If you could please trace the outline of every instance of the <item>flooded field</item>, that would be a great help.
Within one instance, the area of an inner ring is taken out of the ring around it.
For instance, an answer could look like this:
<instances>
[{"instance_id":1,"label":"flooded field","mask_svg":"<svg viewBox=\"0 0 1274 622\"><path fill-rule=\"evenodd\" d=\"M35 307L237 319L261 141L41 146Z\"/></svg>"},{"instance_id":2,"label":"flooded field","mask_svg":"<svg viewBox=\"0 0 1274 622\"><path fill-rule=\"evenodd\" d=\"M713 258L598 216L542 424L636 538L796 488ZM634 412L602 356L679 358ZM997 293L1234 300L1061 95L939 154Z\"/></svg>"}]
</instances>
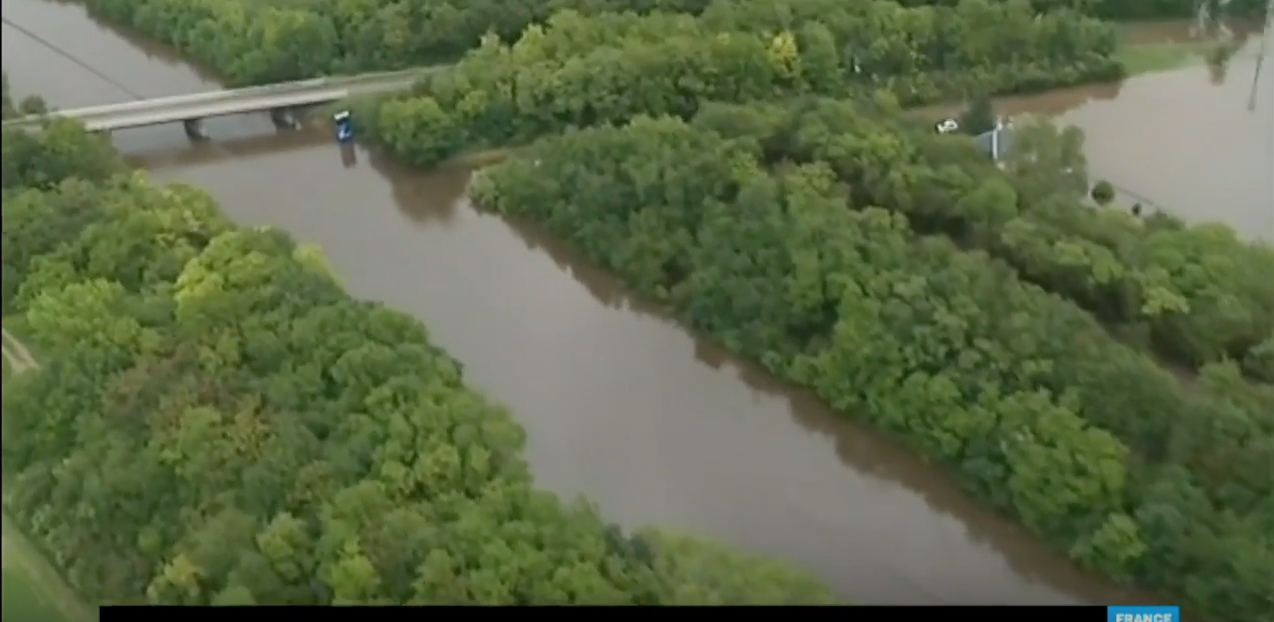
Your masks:
<instances>
[{"instance_id":1,"label":"flooded field","mask_svg":"<svg viewBox=\"0 0 1274 622\"><path fill-rule=\"evenodd\" d=\"M1155 206L1189 221L1221 221L1252 237L1274 242L1274 60L1262 59L1262 50L1274 55L1274 31L1235 31L1237 49L1223 66L1211 66L1202 58L1180 69L1139 75L1120 83L1095 85L997 101L996 110L1000 115L1041 115L1083 129L1086 136L1086 154L1092 178L1110 180L1128 200ZM1134 32L1145 41L1189 40L1190 27L1179 25L1156 25ZM935 116L954 113L959 106L941 106L930 109Z\"/></svg>"}]
</instances>

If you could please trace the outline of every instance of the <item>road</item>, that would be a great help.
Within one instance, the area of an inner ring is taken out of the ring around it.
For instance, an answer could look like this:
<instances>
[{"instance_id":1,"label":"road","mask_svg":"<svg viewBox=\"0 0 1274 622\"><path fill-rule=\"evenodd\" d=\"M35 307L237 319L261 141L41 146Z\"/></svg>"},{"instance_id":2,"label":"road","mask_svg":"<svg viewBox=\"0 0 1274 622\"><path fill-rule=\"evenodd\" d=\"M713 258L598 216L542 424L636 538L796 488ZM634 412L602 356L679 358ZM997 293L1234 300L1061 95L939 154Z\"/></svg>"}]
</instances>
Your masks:
<instances>
[{"instance_id":1,"label":"road","mask_svg":"<svg viewBox=\"0 0 1274 622\"><path fill-rule=\"evenodd\" d=\"M90 131L110 131L245 113L267 111L329 103L353 96L390 92L408 88L423 75L438 67L392 72L377 72L358 76L322 78L269 85L148 99L130 102L61 110L45 115L33 115L3 122L3 126L10 128L36 128L49 116L72 118L83 122Z\"/></svg>"}]
</instances>

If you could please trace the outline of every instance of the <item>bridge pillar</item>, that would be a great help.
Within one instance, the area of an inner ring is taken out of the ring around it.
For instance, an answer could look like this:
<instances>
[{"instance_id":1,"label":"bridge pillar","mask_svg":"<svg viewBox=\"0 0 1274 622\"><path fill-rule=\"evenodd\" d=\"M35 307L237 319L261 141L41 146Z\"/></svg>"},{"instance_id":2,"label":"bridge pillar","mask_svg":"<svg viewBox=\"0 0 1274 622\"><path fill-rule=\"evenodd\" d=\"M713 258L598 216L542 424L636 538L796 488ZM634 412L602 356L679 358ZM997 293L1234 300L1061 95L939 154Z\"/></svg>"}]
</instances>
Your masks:
<instances>
[{"instance_id":1,"label":"bridge pillar","mask_svg":"<svg viewBox=\"0 0 1274 622\"><path fill-rule=\"evenodd\" d=\"M270 110L270 116L277 129L296 129L300 127L300 122L293 110L289 108L276 108Z\"/></svg>"},{"instance_id":2,"label":"bridge pillar","mask_svg":"<svg viewBox=\"0 0 1274 622\"><path fill-rule=\"evenodd\" d=\"M208 136L203 126L202 119L190 119L183 121L183 124L185 131L188 137L193 140L205 140Z\"/></svg>"}]
</instances>

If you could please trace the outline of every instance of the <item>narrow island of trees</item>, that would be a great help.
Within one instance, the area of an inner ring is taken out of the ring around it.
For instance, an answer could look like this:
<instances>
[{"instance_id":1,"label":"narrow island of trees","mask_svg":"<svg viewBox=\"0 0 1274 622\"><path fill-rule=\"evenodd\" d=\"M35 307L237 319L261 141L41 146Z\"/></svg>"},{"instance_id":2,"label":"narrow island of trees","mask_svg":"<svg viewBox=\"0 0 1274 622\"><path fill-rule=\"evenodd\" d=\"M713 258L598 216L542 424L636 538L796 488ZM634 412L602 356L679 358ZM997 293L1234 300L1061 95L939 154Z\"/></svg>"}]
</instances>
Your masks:
<instances>
[{"instance_id":1,"label":"narrow island of trees","mask_svg":"<svg viewBox=\"0 0 1274 622\"><path fill-rule=\"evenodd\" d=\"M7 379L3 400L4 508L88 602L191 604L814 604L832 602L829 592L811 575L768 560L744 556L707 541L647 529L627 535L583 504L567 504L534 486L522 455L525 434L504 409L464 386L460 365L430 343L425 326L403 314L348 297L317 252L274 230L237 228L205 193L183 185L159 186L124 168L107 143L69 122L54 122L39 134L3 131L3 311L38 353L41 370Z\"/></svg>"}]
</instances>

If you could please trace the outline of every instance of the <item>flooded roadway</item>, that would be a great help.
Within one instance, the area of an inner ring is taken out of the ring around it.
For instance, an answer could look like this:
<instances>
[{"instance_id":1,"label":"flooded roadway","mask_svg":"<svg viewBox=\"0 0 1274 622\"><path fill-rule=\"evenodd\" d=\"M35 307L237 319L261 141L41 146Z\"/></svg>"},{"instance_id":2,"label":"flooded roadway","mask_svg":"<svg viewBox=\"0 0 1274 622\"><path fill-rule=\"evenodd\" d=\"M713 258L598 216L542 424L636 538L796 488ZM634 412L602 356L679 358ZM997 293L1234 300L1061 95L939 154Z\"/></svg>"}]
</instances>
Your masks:
<instances>
[{"instance_id":1,"label":"flooded roadway","mask_svg":"<svg viewBox=\"0 0 1274 622\"><path fill-rule=\"evenodd\" d=\"M231 216L245 224L272 223L290 231L300 240L319 243L353 294L414 314L427 324L435 341L465 363L469 382L507 405L529 433L528 460L541 483L565 495L586 494L612 519L631 525L651 523L705 533L752 551L783 557L818 572L848 601L877 604L984 604L1125 603L1145 600L1093 579L1013 525L978 508L946 477L879 436L850 425L803 393L784 387L619 292L615 281L530 229L477 211L460 197L466 173L420 175L377 160L360 150L352 167L325 133L278 133L264 114L213 120L206 125L216 142L190 147L179 124L120 133L115 140L120 149L157 176L209 189ZM38 0L6 0L5 17L83 59L136 93L153 96L209 90L217 86L182 63L90 20L81 8ZM6 25L2 48L14 95L42 94L58 108L127 100L129 95Z\"/></svg>"}]
</instances>

